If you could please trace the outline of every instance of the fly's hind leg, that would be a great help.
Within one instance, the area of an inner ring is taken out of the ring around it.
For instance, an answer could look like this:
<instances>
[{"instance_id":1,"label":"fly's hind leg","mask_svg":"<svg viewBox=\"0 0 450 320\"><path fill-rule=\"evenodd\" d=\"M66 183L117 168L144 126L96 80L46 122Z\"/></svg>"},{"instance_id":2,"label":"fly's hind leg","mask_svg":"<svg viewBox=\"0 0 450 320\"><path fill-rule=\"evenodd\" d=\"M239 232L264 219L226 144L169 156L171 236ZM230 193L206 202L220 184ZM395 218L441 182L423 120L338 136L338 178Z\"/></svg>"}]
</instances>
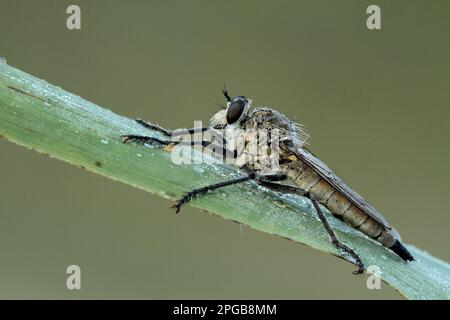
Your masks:
<instances>
[{"instance_id":1,"label":"fly's hind leg","mask_svg":"<svg viewBox=\"0 0 450 320\"><path fill-rule=\"evenodd\" d=\"M261 185L278 192L289 193L297 194L309 198L313 205L317 214L328 234L333 245L340 250L350 255L355 261L358 268L352 273L357 274L363 273L364 269L364 265L358 255L354 250L343 243L339 241L334 231L327 220L313 194L305 190L298 187L284 185L277 183L271 182L275 180L266 179L263 177L256 180Z\"/></svg>"}]
</instances>

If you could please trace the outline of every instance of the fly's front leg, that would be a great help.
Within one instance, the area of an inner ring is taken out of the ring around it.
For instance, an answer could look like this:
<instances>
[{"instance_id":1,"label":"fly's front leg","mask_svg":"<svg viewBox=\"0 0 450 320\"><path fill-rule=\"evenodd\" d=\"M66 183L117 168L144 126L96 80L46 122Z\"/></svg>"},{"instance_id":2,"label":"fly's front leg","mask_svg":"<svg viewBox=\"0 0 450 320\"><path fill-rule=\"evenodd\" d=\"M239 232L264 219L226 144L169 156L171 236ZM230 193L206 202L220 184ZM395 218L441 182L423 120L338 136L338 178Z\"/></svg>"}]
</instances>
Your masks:
<instances>
[{"instance_id":1,"label":"fly's front leg","mask_svg":"<svg viewBox=\"0 0 450 320\"><path fill-rule=\"evenodd\" d=\"M228 150L226 147L226 139L221 135L216 132L217 136L214 137L222 140L222 146L217 145L210 141L201 140L199 141L167 141L152 137L137 135L122 135L122 141L125 143L134 142L140 144L147 144L161 146L190 146L201 145L205 148L208 148L216 154L228 158L237 158L238 154L238 150ZM255 178L255 174L251 173L247 175L247 176L202 187L188 192L173 205L172 207L176 209L176 213L178 213L183 205L187 203L195 196L203 195L213 190L223 187L253 179ZM210 128L201 128L183 129L172 131L170 131L159 126L140 119L136 119L137 122L148 129L159 131L165 135L171 137L184 135L207 131Z\"/></svg>"},{"instance_id":2,"label":"fly's front leg","mask_svg":"<svg viewBox=\"0 0 450 320\"><path fill-rule=\"evenodd\" d=\"M157 131L168 137L175 136L179 136L201 132L203 132L208 130L211 128L206 127L202 127L186 129L178 129L173 131L162 127L157 124L154 124L139 118L136 118L135 121L142 126L148 129L152 130Z\"/></svg>"},{"instance_id":3,"label":"fly's front leg","mask_svg":"<svg viewBox=\"0 0 450 320\"><path fill-rule=\"evenodd\" d=\"M287 193L291 193L300 195L309 198L313 205L318 216L325 228L330 238L333 245L340 250L344 251L354 258L359 269L352 273L357 274L363 273L364 269L364 265L358 255L354 250L343 243L339 241L334 231L327 220L313 194L305 190L298 187L284 185L272 182L275 180L266 179L263 177L257 179L257 182L261 185L278 192Z\"/></svg>"},{"instance_id":4,"label":"fly's front leg","mask_svg":"<svg viewBox=\"0 0 450 320\"><path fill-rule=\"evenodd\" d=\"M121 136L123 143L134 142L138 144L147 144L159 146L165 146L173 144L171 141L167 141L152 137L139 135L135 135L129 134L131 135L123 135ZM156 124L154 124L138 118L134 120L142 126L148 129L160 132L167 137L171 137L172 131L164 128Z\"/></svg>"},{"instance_id":5,"label":"fly's front leg","mask_svg":"<svg viewBox=\"0 0 450 320\"><path fill-rule=\"evenodd\" d=\"M219 146L209 141L167 141L152 137L147 136L133 135L121 135L123 143L127 143L134 142L138 144L147 144L155 146L171 146L169 147L178 146L190 146L201 145L205 148L210 149L214 154L222 156L224 158L228 158L233 159L237 158L238 154L238 150L229 150L225 147Z\"/></svg>"},{"instance_id":6,"label":"fly's front leg","mask_svg":"<svg viewBox=\"0 0 450 320\"><path fill-rule=\"evenodd\" d=\"M121 136L123 143L127 143L134 142L138 144L147 144L155 146L167 146L171 147L178 146L193 146L200 145L206 148L211 150L215 155L219 155L223 157L223 158L236 159L238 155L238 150L230 150L226 148L227 143L226 139L221 135L219 133L215 139L221 139L221 145L218 145L213 142L205 140L196 140L192 141L188 140L186 141L182 139L178 141L171 141L163 140L156 138L148 136L136 135L123 135ZM194 128L192 129L182 129L173 131L171 137L183 136L188 134L192 134L196 132L205 131L209 128ZM154 129L156 125L151 124L143 121L145 127L150 129ZM159 127L161 130L167 130L163 128Z\"/></svg>"},{"instance_id":7,"label":"fly's front leg","mask_svg":"<svg viewBox=\"0 0 450 320\"><path fill-rule=\"evenodd\" d=\"M148 144L160 146L165 146L169 145L173 146L178 145L201 145L204 147L208 147L211 142L205 141L167 141L152 137L148 136L137 135L128 135L121 135L123 143L135 142L139 144ZM187 135L191 135L200 132L205 132L211 128L204 127L187 129L178 129L173 131L169 129L164 128L156 124L151 123L138 118L134 120L142 126L150 130L157 131L161 133L167 137L178 137ZM226 142L224 138L220 135L218 136L222 139L222 143L225 144ZM210 148L214 148L217 149L217 146L211 144Z\"/></svg>"},{"instance_id":8,"label":"fly's front leg","mask_svg":"<svg viewBox=\"0 0 450 320\"><path fill-rule=\"evenodd\" d=\"M217 183L196 189L188 192L175 203L172 207L176 209L176 213L178 213L183 205L189 202L194 196L198 196L206 194L211 191L227 186L243 182L254 179L255 175L251 173L246 176L239 178L226 181Z\"/></svg>"},{"instance_id":9,"label":"fly's front leg","mask_svg":"<svg viewBox=\"0 0 450 320\"><path fill-rule=\"evenodd\" d=\"M123 143L127 143L134 142L138 144L147 144L160 146L164 146L174 144L173 142L169 141L162 140L157 138L147 136L135 135L122 135L121 137Z\"/></svg>"},{"instance_id":10,"label":"fly's front leg","mask_svg":"<svg viewBox=\"0 0 450 320\"><path fill-rule=\"evenodd\" d=\"M162 127L157 124L154 124L139 118L136 118L135 121L142 126L148 129L152 130L157 131L168 137L169 137L172 135L172 131L168 129Z\"/></svg>"}]
</instances>

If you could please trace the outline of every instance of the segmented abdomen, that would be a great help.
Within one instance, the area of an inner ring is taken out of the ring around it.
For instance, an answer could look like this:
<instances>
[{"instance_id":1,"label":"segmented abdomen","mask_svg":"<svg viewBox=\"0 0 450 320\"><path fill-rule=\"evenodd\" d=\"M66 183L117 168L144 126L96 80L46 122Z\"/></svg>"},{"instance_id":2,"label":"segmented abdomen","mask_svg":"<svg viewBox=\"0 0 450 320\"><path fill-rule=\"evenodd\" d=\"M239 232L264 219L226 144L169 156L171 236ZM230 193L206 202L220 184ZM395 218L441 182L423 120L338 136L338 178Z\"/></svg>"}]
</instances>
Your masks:
<instances>
[{"instance_id":1,"label":"segmented abdomen","mask_svg":"<svg viewBox=\"0 0 450 320\"><path fill-rule=\"evenodd\" d=\"M349 225L359 230L389 248L395 244L396 239L390 230L387 229L381 224L362 211L338 191L334 187L308 166L301 161L296 161L290 164L282 166L282 169L295 184L302 189L308 191L313 194L317 201L326 207L335 216L341 219Z\"/></svg>"}]
</instances>

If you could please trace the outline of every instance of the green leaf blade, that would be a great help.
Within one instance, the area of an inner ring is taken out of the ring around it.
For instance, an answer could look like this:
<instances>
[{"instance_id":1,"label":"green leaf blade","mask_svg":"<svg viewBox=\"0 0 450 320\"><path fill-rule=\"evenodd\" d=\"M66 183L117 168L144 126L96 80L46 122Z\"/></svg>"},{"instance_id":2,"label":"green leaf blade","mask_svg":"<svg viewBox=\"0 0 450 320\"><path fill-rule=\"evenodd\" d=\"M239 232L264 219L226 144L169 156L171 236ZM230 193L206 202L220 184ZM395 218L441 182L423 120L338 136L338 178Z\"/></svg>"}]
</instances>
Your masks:
<instances>
[{"instance_id":1,"label":"green leaf blade","mask_svg":"<svg viewBox=\"0 0 450 320\"><path fill-rule=\"evenodd\" d=\"M0 134L11 141L107 177L171 199L179 197L184 191L200 186L224 180L231 175L240 175L235 169L221 164L174 165L169 154L162 149L123 144L120 138L121 134L142 134L160 137L158 133L147 130L128 118L123 117L5 64L0 63ZM326 233L307 200L296 196L279 196L249 181L248 183L228 187L193 201L193 206L252 227L261 231L287 238L325 252L341 256L330 243ZM330 218L331 223L339 238L358 253L366 266L377 265L382 270L381 278L410 299L450 299L450 265L411 245L407 246L417 260L407 264L389 250L338 220Z\"/></svg>"}]
</instances>

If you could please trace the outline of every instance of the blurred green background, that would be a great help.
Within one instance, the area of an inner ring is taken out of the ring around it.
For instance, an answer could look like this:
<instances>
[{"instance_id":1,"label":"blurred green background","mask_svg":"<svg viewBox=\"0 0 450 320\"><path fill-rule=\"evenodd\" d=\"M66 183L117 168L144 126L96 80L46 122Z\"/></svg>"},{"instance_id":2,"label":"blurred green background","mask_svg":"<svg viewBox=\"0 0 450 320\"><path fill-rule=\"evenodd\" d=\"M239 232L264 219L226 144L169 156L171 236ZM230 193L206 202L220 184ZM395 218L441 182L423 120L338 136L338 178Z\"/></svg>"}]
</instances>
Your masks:
<instances>
[{"instance_id":1,"label":"blurred green background","mask_svg":"<svg viewBox=\"0 0 450 320\"><path fill-rule=\"evenodd\" d=\"M416 245L445 260L450 260L448 203L450 180L450 123L449 1L143 1L34 1L0 0L0 54L12 65L121 114L148 119L170 128L191 126L194 120L207 120L223 100L220 91L225 82L233 95L248 95L258 105L271 105L306 125L311 135L310 148L346 181L374 204L401 233L405 241ZM367 276L354 277L350 264L304 246L243 227L188 207L177 217L169 207L169 201L95 175L12 144L2 139L0 145L0 298L391 298L400 298L399 294L383 283L381 290L368 290L365 285ZM382 10L382 30L370 32L366 27L366 9L369 4L379 4ZM80 265L82 273L82 291L67 291L65 268L71 264ZM81 7L82 31L69 31L66 27L66 7L74 2Z\"/></svg>"}]
</instances>

